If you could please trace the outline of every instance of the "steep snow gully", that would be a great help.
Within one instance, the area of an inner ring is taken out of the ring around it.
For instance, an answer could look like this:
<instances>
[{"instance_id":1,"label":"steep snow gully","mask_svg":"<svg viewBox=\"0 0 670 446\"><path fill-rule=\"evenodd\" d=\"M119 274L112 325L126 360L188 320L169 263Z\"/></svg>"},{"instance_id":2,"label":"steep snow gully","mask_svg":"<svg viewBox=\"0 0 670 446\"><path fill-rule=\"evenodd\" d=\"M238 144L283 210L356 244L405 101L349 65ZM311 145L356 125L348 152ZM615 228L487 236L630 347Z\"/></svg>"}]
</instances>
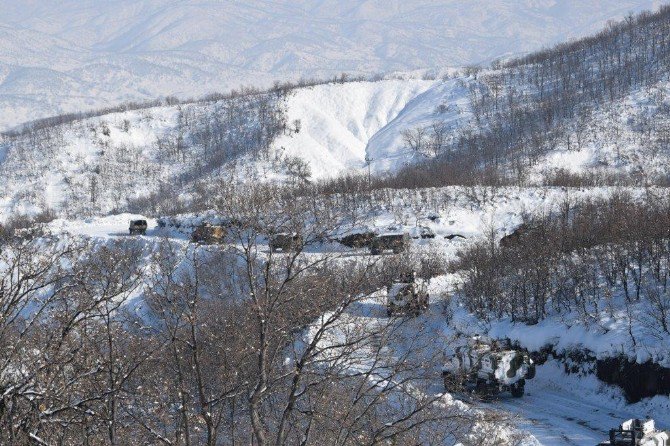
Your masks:
<instances>
[{"instance_id":1,"label":"steep snow gully","mask_svg":"<svg viewBox=\"0 0 670 446\"><path fill-rule=\"evenodd\" d=\"M288 100L287 109L289 122L294 124L299 121L300 132L290 135L284 135L275 142L274 147L284 155L298 157L309 163L313 178L330 178L343 173L361 171L371 162L371 170L377 174L400 168L416 159L417 155L407 148L402 137L403 130L429 125L436 120L449 123L450 127L455 128L469 116L468 109L467 91L462 80L435 81L418 79L406 79L319 85L296 90Z\"/></svg>"}]
</instances>

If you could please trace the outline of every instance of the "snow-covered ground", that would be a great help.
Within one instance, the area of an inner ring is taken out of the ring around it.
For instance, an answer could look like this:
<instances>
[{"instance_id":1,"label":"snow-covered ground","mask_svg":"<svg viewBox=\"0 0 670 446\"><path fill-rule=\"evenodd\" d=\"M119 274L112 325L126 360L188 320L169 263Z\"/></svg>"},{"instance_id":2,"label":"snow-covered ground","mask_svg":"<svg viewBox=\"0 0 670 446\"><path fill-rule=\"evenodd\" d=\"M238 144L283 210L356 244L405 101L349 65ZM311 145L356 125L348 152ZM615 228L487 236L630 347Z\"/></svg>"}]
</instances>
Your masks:
<instances>
[{"instance_id":1,"label":"snow-covered ground","mask_svg":"<svg viewBox=\"0 0 670 446\"><path fill-rule=\"evenodd\" d=\"M343 173L362 170L366 163L366 158L370 155L376 159L380 159L380 163L372 163L375 170L398 149L397 145L375 146L371 151L369 144L380 132L387 131L389 126L394 126L395 121L417 102L423 102L419 96L432 87L436 82L421 80L410 79L375 82L361 82L321 85L297 90L288 100L287 108L289 123L298 120L302 123L300 133L279 137L275 143L275 149L285 149L285 155L298 157L309 163L313 178L334 177ZM397 127L391 131L397 134Z\"/></svg>"},{"instance_id":2,"label":"snow-covered ground","mask_svg":"<svg viewBox=\"0 0 670 446\"><path fill-rule=\"evenodd\" d=\"M490 405L494 407L517 414L521 419L520 427L530 432L539 443L548 446L577 445L594 445L608 438L608 430L617 427L626 419L650 417L654 418L659 428L670 428L670 402L668 397L659 397L629 406L618 389L600 383L594 376L580 377L565 374L560 364L553 361L538 367L536 378L527 382L524 398L518 399L504 397Z\"/></svg>"},{"instance_id":3,"label":"snow-covered ground","mask_svg":"<svg viewBox=\"0 0 670 446\"><path fill-rule=\"evenodd\" d=\"M203 156L208 150L188 133L195 128L205 134L211 120L230 129L259 127L260 110L249 109L244 123L228 124L223 117L225 102L201 103L156 107L121 113L114 113L44 130L16 139L0 137L0 179L4 187L0 189L0 221L15 213L31 214L47 209L65 213L103 214L124 207L129 200L146 196L171 186L177 197L187 201L189 189L194 182L232 176L242 181L285 181L291 177L286 160L302 160L308 168L312 181L350 173L370 172L377 174L394 172L408 164L425 160L428 155L409 149L404 132L419 128L430 129L434 123L444 129L447 140L473 123L468 89L478 82L474 77L452 73L443 79L427 80L408 73L384 80L329 83L296 89L277 102L289 128L273 140L268 151L261 156L258 150L225 162L222 170L202 170ZM597 109L592 114L569 123L570 136L556 141L556 147L531 168L529 182L539 184L558 170L580 173L624 174L634 178L664 178L669 161L662 130L670 125L666 115L670 103L668 82L661 82L656 86L635 91L625 98ZM184 132L184 116L200 118Z\"/></svg>"},{"instance_id":4,"label":"snow-covered ground","mask_svg":"<svg viewBox=\"0 0 670 446\"><path fill-rule=\"evenodd\" d=\"M670 428L670 397L658 396L630 406L619 389L601 383L593 376L566 375L560 362L551 360L537 368L537 376L526 383L526 394L520 400L505 393L490 402L477 402L466 395L454 395L469 406L496 410L514 416L514 425L531 436L522 444L551 446L574 445L594 445L607 438L609 429L616 427L626 419L651 417L655 419L659 428ZM448 306L444 286L449 280L436 280L430 288L431 306L428 312L414 319L400 321L392 341L391 349L399 356L410 355L416 363L432 369L435 383L431 391L438 393L443 392L440 370L444 360L444 352L457 336L455 328L446 318L443 310ZM349 312L351 326L370 326L386 323L384 293L356 304ZM361 367L365 367L365 357L364 351L361 355ZM453 400L446 398L446 404Z\"/></svg>"},{"instance_id":5,"label":"snow-covered ground","mask_svg":"<svg viewBox=\"0 0 670 446\"><path fill-rule=\"evenodd\" d=\"M661 178L667 176L667 167L670 161L664 134L670 123L668 112L670 105L670 82L663 81L650 88L639 89L631 93L624 98L596 109L592 114L576 120L570 126L568 136L557 141L557 147L536 164L531 173L532 180L539 182L549 174L559 169L578 174L591 172L608 174L629 175L635 178Z\"/></svg>"}]
</instances>

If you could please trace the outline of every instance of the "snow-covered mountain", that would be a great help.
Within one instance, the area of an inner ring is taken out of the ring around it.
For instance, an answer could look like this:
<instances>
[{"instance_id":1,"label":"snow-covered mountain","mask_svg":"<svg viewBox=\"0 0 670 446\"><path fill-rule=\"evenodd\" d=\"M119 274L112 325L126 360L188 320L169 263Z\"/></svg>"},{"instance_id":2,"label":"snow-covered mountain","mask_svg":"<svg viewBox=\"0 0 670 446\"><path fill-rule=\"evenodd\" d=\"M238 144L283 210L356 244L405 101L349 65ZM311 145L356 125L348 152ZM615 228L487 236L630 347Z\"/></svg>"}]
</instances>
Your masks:
<instances>
[{"instance_id":1,"label":"snow-covered mountain","mask_svg":"<svg viewBox=\"0 0 670 446\"><path fill-rule=\"evenodd\" d=\"M468 122L467 78L461 78L433 81L409 78L362 82L331 83L294 89L286 94L261 94L209 102L162 106L99 116L31 131L21 135L0 139L0 178L6 186L0 192L0 220L12 213L33 213L49 209L71 214L108 212L127 206L128 200L147 196L167 187L174 189L177 194L187 192L195 181L216 178L222 169L244 177L268 181L289 179L293 172L289 164L298 160L307 166L309 180L332 178L342 174L364 172L369 160L371 171L379 174L396 171L403 166L421 159L403 141L402 132L438 120L451 123L455 128ZM229 152L239 145L247 148L233 153ZM268 136L259 140L256 134L267 132Z\"/></svg>"},{"instance_id":2,"label":"snow-covered mountain","mask_svg":"<svg viewBox=\"0 0 670 446\"><path fill-rule=\"evenodd\" d=\"M606 21L620 18L628 13L656 7L659 0L424 0L402 1L360 0L345 2L333 0L266 1L260 0L237 2L154 0L70 0L57 2L0 0L0 129L56 113L99 107L126 101L170 95L191 96L226 90L243 84L268 85L274 80L307 77L331 77L342 72L361 74L461 66L526 51L587 34L601 28Z\"/></svg>"},{"instance_id":3,"label":"snow-covered mountain","mask_svg":"<svg viewBox=\"0 0 670 446\"><path fill-rule=\"evenodd\" d=\"M126 208L129 202L168 190L187 200L193 185L236 175L238 180L285 181L298 178L311 180L332 179L344 174L367 172L368 164L373 174L381 175L396 172L403 167L431 158L408 147L404 132L427 128L426 140L433 125L444 126L448 138L468 129L473 122L469 90L482 84L471 76L462 74L456 77L431 81L408 77L396 79L323 84L293 89L285 94L262 93L248 97L163 106L103 115L0 138L0 179L5 187L0 191L0 222L13 214L32 214L49 209L65 215L98 214ZM553 148L529 170L531 184L542 184L557 173L624 175L658 180L666 175L670 156L665 146L663 129L670 125L667 115L669 105L668 82L661 82L652 88L639 89L569 124L563 137L557 139ZM236 120L229 120L232 109Z\"/></svg>"}]
</instances>

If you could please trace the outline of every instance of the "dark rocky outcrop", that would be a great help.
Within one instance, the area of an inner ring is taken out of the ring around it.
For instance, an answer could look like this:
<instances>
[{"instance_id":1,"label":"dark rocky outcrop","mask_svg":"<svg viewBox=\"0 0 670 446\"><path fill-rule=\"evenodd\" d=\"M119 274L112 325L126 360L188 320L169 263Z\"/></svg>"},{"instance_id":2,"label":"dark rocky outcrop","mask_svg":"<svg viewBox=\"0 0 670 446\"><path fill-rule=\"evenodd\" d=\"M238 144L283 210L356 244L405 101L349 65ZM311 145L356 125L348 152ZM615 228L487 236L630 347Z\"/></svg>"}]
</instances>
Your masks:
<instances>
[{"instance_id":1,"label":"dark rocky outcrop","mask_svg":"<svg viewBox=\"0 0 670 446\"><path fill-rule=\"evenodd\" d=\"M670 370L650 361L641 364L629 361L629 358L622 357L609 358L596 361L596 376L601 380L609 384L616 385L622 388L629 403L634 403L639 401L644 398L651 397L657 395L670 395Z\"/></svg>"}]
</instances>

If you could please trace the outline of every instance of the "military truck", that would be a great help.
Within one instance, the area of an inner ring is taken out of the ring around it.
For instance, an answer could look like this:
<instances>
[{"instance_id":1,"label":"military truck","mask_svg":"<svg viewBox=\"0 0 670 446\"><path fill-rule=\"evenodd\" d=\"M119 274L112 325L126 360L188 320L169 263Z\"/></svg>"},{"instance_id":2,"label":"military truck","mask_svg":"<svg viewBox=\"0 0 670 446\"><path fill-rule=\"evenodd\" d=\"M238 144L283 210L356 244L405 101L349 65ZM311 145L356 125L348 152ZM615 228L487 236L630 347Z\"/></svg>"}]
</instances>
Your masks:
<instances>
[{"instance_id":1,"label":"military truck","mask_svg":"<svg viewBox=\"0 0 670 446\"><path fill-rule=\"evenodd\" d=\"M348 247L357 249L367 247L369 247L376 235L374 232L368 232L363 232L353 233L343 237L338 240L341 244Z\"/></svg>"},{"instance_id":2,"label":"military truck","mask_svg":"<svg viewBox=\"0 0 670 446\"><path fill-rule=\"evenodd\" d=\"M597 446L670 446L670 431L658 431L655 426L654 420L650 419L645 420L635 419L630 419L621 424L618 428L609 430L609 440L602 442Z\"/></svg>"},{"instance_id":3,"label":"military truck","mask_svg":"<svg viewBox=\"0 0 670 446\"><path fill-rule=\"evenodd\" d=\"M434 231L430 228L426 226L418 226L411 232L413 232L412 237L414 239L431 239L435 238L435 234Z\"/></svg>"},{"instance_id":4,"label":"military truck","mask_svg":"<svg viewBox=\"0 0 670 446\"><path fill-rule=\"evenodd\" d=\"M389 317L396 314L411 315L417 316L428 309L429 303L429 296L425 282L416 278L416 273L413 272L401 281L387 285L387 314Z\"/></svg>"},{"instance_id":5,"label":"military truck","mask_svg":"<svg viewBox=\"0 0 670 446\"><path fill-rule=\"evenodd\" d=\"M141 235L145 235L148 227L147 221L142 219L138 219L140 220L131 220L129 223L129 234L132 235L139 234Z\"/></svg>"},{"instance_id":6,"label":"military truck","mask_svg":"<svg viewBox=\"0 0 670 446\"><path fill-rule=\"evenodd\" d=\"M460 388L485 396L509 391L514 398L523 397L526 381L535 377L535 365L526 351L502 346L498 343L476 337L471 339L467 345L457 347L453 353L448 358L442 373L446 390L452 390Z\"/></svg>"},{"instance_id":7,"label":"military truck","mask_svg":"<svg viewBox=\"0 0 670 446\"><path fill-rule=\"evenodd\" d=\"M382 254L385 251L389 250L396 254L401 253L408 249L411 241L410 237L408 233L387 233L376 236L370 243L370 250L371 254L376 255Z\"/></svg>"},{"instance_id":8,"label":"military truck","mask_svg":"<svg viewBox=\"0 0 670 446\"><path fill-rule=\"evenodd\" d=\"M303 239L299 234L295 233L279 233L270 238L269 247L272 252L282 251L283 252L298 251L303 248L304 243Z\"/></svg>"},{"instance_id":9,"label":"military truck","mask_svg":"<svg viewBox=\"0 0 670 446\"><path fill-rule=\"evenodd\" d=\"M194 243L209 244L219 244L223 242L226 235L226 231L224 227L219 225L215 225L205 222L195 228L191 235L191 239Z\"/></svg>"}]
</instances>

